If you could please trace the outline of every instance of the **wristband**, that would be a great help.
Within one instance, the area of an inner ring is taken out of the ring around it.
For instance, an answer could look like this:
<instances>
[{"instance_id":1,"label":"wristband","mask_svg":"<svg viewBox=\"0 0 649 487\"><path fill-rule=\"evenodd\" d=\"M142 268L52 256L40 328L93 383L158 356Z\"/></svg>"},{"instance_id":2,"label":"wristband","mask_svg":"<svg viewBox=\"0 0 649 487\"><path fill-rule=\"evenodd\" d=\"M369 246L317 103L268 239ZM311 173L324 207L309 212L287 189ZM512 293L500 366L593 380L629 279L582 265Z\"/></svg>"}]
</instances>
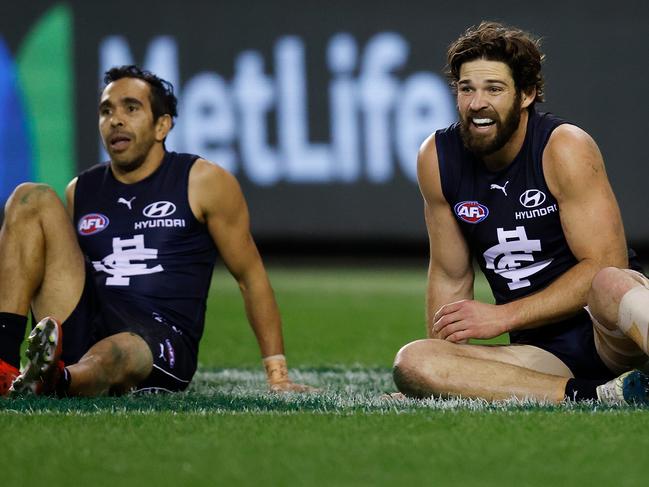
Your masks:
<instances>
[{"instance_id":1,"label":"wristband","mask_svg":"<svg viewBox=\"0 0 649 487\"><path fill-rule=\"evenodd\" d=\"M263 363L266 371L268 383L272 385L288 382L289 381L286 357L282 354L278 354L263 358Z\"/></svg>"}]
</instances>

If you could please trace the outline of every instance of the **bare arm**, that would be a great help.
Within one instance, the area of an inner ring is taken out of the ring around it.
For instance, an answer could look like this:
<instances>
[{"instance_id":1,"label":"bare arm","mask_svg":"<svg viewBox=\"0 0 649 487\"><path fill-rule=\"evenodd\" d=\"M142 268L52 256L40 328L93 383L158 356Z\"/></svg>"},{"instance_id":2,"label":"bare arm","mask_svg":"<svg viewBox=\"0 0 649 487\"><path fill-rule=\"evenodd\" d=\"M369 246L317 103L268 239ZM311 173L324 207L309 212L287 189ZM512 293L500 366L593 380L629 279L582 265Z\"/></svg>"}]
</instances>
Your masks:
<instances>
[{"instance_id":1,"label":"bare arm","mask_svg":"<svg viewBox=\"0 0 649 487\"><path fill-rule=\"evenodd\" d=\"M429 337L435 338L436 334L433 330L436 312L444 305L468 299L473 299L473 289L474 275L469 249L450 208L443 195L440 179L439 168L434 136L430 136L422 145L418 159L418 178L420 189L424 198L424 214L429 238L430 254L426 303L427 333Z\"/></svg>"},{"instance_id":2,"label":"bare arm","mask_svg":"<svg viewBox=\"0 0 649 487\"><path fill-rule=\"evenodd\" d=\"M242 293L247 317L256 337L263 359L284 354L284 350L280 314L265 268L249 230L249 216L247 206L239 185L235 178L225 170L200 158L191 169L189 181L189 199L191 208L198 220L206 224L209 232L215 243L226 266L237 282ZM275 390L306 390L306 387L291 383L288 378L285 361L272 359L265 362L271 385Z\"/></svg>"},{"instance_id":3,"label":"bare arm","mask_svg":"<svg viewBox=\"0 0 649 487\"><path fill-rule=\"evenodd\" d=\"M606 175L601 154L591 137L579 128L569 125L562 125L553 131L543 156L543 168L548 187L557 200L563 230L568 244L578 263L543 290L515 301L500 306L474 302L457 303L444 307L436 317L435 329L441 338L454 341L470 338L490 338L508 331L538 327L569 317L585 306L587 293L593 277L600 268L607 266L626 267L627 259L624 232L618 207Z\"/></svg>"},{"instance_id":4,"label":"bare arm","mask_svg":"<svg viewBox=\"0 0 649 487\"><path fill-rule=\"evenodd\" d=\"M74 198L76 185L78 178L76 177L69 182L67 186L65 191L66 203L66 209L71 220L73 219L74 215Z\"/></svg>"},{"instance_id":5,"label":"bare arm","mask_svg":"<svg viewBox=\"0 0 649 487\"><path fill-rule=\"evenodd\" d=\"M606 174L602 157L597 146L591 137L581 129L571 125L562 125L553 131L543 156L543 167L548 187L558 202L562 227L568 244L578 263L540 292L506 305L511 312L512 322L508 325L508 330L531 328L566 318L585 306L587 294L594 276L600 269L607 266L626 267L628 263L625 237L620 212Z\"/></svg>"}]
</instances>

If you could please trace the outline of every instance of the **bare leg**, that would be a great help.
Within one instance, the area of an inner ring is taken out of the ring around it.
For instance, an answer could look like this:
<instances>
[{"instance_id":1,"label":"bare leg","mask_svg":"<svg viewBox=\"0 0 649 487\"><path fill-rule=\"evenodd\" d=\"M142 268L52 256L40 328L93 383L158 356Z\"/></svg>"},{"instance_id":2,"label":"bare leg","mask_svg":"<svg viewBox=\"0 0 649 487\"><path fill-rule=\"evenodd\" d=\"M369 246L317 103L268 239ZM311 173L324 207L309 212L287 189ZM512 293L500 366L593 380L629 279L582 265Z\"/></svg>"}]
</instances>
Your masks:
<instances>
[{"instance_id":1,"label":"bare leg","mask_svg":"<svg viewBox=\"0 0 649 487\"><path fill-rule=\"evenodd\" d=\"M38 321L48 314L63 322L72 313L81 296L85 280L84 258L78 245L74 229L70 222L69 216L57 195L46 185L28 183L18 186L8 201L5 210L5 219L0 235L0 311L26 315L31 307ZM102 340L93 346L77 363L68 367L72 378L69 390L71 395L96 395L125 392L146 378L152 370L153 358L148 346L141 337L131 333L121 333Z\"/></svg>"},{"instance_id":2,"label":"bare leg","mask_svg":"<svg viewBox=\"0 0 649 487\"><path fill-rule=\"evenodd\" d=\"M629 369L646 369L649 346L647 338L649 330L649 292L647 278L633 271L609 267L598 272L592 282L588 297L589 311L597 322L594 325L595 339L599 355L609 368L623 375L598 387L597 394L600 401L613 404L649 404L649 377L640 370Z\"/></svg>"},{"instance_id":3,"label":"bare leg","mask_svg":"<svg viewBox=\"0 0 649 487\"><path fill-rule=\"evenodd\" d=\"M147 378L152 369L153 359L150 349L144 340L136 334L124 332L106 338L93 345L78 363L68 367L71 377L71 381L68 393L74 396L92 396L105 395L110 393L117 394L125 393Z\"/></svg>"},{"instance_id":4,"label":"bare leg","mask_svg":"<svg viewBox=\"0 0 649 487\"><path fill-rule=\"evenodd\" d=\"M483 398L489 400L500 400L513 398L545 400L558 403L563 401L565 389L568 378L539 372L510 363L511 359L502 348L476 345L463 345L435 339L426 339L413 342L403 347L397 354L394 365L394 380L399 390L408 396L421 397L439 396L448 397Z\"/></svg>"},{"instance_id":5,"label":"bare leg","mask_svg":"<svg viewBox=\"0 0 649 487\"><path fill-rule=\"evenodd\" d=\"M68 215L58 196L47 185L26 183L16 188L6 205L4 222L0 234L0 310L27 316L31 304L37 319L51 314L63 322L75 307L82 293L85 277L84 260Z\"/></svg>"},{"instance_id":6,"label":"bare leg","mask_svg":"<svg viewBox=\"0 0 649 487\"><path fill-rule=\"evenodd\" d=\"M598 321L607 328L612 330L617 328L617 322L620 303L624 294L633 288L642 285L629 274L617 268L606 268L597 273L593 280L589 294L588 299L589 310Z\"/></svg>"}]
</instances>

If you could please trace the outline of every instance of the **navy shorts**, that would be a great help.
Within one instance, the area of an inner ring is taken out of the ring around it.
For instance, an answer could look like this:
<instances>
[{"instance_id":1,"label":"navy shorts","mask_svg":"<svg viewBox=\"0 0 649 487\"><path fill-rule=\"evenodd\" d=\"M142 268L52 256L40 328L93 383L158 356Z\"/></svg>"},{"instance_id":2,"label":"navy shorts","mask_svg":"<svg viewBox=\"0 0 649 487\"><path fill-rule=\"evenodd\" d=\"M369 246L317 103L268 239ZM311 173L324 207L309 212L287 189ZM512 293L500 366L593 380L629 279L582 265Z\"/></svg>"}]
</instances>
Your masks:
<instances>
[{"instance_id":1,"label":"navy shorts","mask_svg":"<svg viewBox=\"0 0 649 487\"><path fill-rule=\"evenodd\" d=\"M153 356L153 368L151 374L137 386L136 391L147 392L172 392L185 390L191 381L197 367L197 346L180 328L160 313L143 310L134 303L122 300L118 301L101 293L94 281L91 270L86 267L86 280L81 298L75 309L63 324L63 350L62 359L65 364L75 364L96 343L105 338L123 332L130 332L138 335L148 344Z\"/></svg>"},{"instance_id":2,"label":"navy shorts","mask_svg":"<svg viewBox=\"0 0 649 487\"><path fill-rule=\"evenodd\" d=\"M560 322L533 329L510 332L510 342L514 343L532 345L547 351L559 358L571 371L577 379L592 379L609 380L617 376L604 363L599 356L595 347L593 325L589 315L585 310L581 310L578 314L571 318Z\"/></svg>"}]
</instances>

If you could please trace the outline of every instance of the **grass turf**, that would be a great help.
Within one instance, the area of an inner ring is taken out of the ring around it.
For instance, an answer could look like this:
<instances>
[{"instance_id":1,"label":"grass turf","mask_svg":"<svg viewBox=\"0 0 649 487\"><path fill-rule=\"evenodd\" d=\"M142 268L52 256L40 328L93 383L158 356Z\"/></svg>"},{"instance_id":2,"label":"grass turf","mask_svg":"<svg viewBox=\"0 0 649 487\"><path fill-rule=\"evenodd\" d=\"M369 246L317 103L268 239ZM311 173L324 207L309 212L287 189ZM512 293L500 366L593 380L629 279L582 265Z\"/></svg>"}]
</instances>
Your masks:
<instances>
[{"instance_id":1,"label":"grass turf","mask_svg":"<svg viewBox=\"0 0 649 487\"><path fill-rule=\"evenodd\" d=\"M3 486L133 485L389 485L398 484L461 485L647 485L641 458L648 445L646 429L649 425L649 416L638 411L598 414L559 414L544 411L519 413L478 413L459 410L431 413L423 411L409 414L319 415L302 412L289 415L269 414L177 414L170 412L147 414L42 415L0 416L3 438L14 447L4 453ZM618 449L622 443L629 454L621 455ZM27 462L27 454L38 461Z\"/></svg>"},{"instance_id":2,"label":"grass turf","mask_svg":"<svg viewBox=\"0 0 649 487\"><path fill-rule=\"evenodd\" d=\"M219 270L211 293L206 331L200 354L201 369L188 393L166 396L84 399L27 398L0 402L0 437L8 447L1 458L2 486L141 485L386 485L404 481L440 485L645 485L646 476L642 459L649 446L647 410L635 408L600 407L592 404L554 405L515 402L489 403L482 401L392 401L379 398L381 393L393 390L389 366L398 347L424 334L425 270L273 269L271 275L283 313L289 362L295 379L323 388L317 396L280 396L267 393L253 336L247 325L236 285ZM491 299L482 280L475 289L481 300Z\"/></svg>"},{"instance_id":3,"label":"grass turf","mask_svg":"<svg viewBox=\"0 0 649 487\"><path fill-rule=\"evenodd\" d=\"M411 341L425 336L425 318L424 297L426 281L426 269L376 269L312 268L284 269L271 269L270 275L283 317L285 342L290 366L327 366L333 364L360 364L371 367L390 367L394 356L400 347ZM236 367L258 367L259 353L246 320L238 289L229 275L219 269L213 281L204 339L201 345L200 361L203 366ZM483 276L479 273L476 284L476 298L489 303L493 299ZM506 336L490 341L497 343L507 343Z\"/></svg>"}]
</instances>

